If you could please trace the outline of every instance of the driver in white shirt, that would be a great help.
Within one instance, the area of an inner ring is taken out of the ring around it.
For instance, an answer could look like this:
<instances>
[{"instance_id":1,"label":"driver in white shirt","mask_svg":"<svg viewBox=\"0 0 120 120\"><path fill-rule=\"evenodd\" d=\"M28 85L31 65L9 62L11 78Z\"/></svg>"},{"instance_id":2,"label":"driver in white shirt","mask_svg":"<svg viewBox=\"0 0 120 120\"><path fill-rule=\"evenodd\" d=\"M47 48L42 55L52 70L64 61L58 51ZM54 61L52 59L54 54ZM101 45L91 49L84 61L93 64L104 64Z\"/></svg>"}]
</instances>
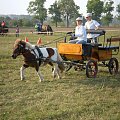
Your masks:
<instances>
[{"instance_id":1,"label":"driver in white shirt","mask_svg":"<svg viewBox=\"0 0 120 120\"><path fill-rule=\"evenodd\" d=\"M92 13L88 13L85 15L85 19L88 21L85 23L85 28L89 30L95 30L99 29L100 25L96 20L92 20ZM98 38L99 34L92 34L88 33L87 36L88 39L91 40L91 43L97 43L97 36Z\"/></svg>"}]
</instances>

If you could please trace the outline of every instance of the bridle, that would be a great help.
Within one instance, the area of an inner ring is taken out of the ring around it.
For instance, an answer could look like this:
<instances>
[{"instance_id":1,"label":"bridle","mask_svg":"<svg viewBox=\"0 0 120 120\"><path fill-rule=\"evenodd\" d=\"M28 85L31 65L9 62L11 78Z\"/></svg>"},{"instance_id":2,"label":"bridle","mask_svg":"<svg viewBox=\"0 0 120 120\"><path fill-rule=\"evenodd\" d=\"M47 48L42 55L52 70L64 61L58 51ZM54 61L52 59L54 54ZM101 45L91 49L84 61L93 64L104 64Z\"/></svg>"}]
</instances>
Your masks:
<instances>
[{"instance_id":1,"label":"bridle","mask_svg":"<svg viewBox=\"0 0 120 120\"><path fill-rule=\"evenodd\" d=\"M23 45L19 43L18 46L18 48L17 48L19 52L19 56L20 55L24 54L25 50L24 45Z\"/></svg>"}]
</instances>

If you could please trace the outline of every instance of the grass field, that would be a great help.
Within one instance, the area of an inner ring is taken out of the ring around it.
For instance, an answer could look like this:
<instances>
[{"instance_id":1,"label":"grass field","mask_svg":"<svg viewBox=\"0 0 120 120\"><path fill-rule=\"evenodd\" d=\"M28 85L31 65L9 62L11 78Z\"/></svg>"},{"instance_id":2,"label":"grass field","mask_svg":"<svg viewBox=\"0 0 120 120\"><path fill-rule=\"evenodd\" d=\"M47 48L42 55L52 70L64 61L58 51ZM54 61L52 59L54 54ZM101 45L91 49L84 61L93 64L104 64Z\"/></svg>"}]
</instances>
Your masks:
<instances>
[{"instance_id":1,"label":"grass field","mask_svg":"<svg viewBox=\"0 0 120 120\"><path fill-rule=\"evenodd\" d=\"M63 78L61 80L53 79L51 72L51 68L48 66L41 68L41 71L44 76L44 81L39 84L38 76L33 68L28 68L26 71L26 81L21 81L20 79L19 70L22 65L23 61L22 55L15 60L11 59L13 44L16 39L15 35L9 35L4 37L0 36L0 120L120 120L120 70L118 75L114 76L110 75L107 68L99 67L97 78L93 79L87 78L84 71L75 71L72 69L68 72L63 74ZM29 34L20 35L20 39L24 39L26 36L32 44L35 44L40 36L43 44L51 41L61 37L62 33L57 33L52 36ZM120 31L115 31L107 32L107 37L109 36L120 35ZM116 57L119 62L120 67L120 52ZM49 46L56 46L53 44Z\"/></svg>"}]
</instances>

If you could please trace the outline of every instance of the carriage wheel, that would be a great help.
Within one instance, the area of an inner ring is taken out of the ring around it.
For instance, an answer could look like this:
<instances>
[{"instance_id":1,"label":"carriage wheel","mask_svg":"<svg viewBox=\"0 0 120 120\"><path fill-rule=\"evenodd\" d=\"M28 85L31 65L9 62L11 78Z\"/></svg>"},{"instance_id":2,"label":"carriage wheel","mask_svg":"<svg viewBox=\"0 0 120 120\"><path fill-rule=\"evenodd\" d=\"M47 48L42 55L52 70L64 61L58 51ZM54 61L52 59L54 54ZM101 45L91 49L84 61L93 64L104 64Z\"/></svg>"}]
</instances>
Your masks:
<instances>
[{"instance_id":1,"label":"carriage wheel","mask_svg":"<svg viewBox=\"0 0 120 120\"><path fill-rule=\"evenodd\" d=\"M97 74L98 70L98 66L96 61L92 60L88 61L88 62L86 66L86 76L89 78L95 78Z\"/></svg>"},{"instance_id":2,"label":"carriage wheel","mask_svg":"<svg viewBox=\"0 0 120 120\"><path fill-rule=\"evenodd\" d=\"M118 60L115 58L111 58L108 64L109 73L112 75L114 75L118 73L118 67L119 69Z\"/></svg>"}]
</instances>

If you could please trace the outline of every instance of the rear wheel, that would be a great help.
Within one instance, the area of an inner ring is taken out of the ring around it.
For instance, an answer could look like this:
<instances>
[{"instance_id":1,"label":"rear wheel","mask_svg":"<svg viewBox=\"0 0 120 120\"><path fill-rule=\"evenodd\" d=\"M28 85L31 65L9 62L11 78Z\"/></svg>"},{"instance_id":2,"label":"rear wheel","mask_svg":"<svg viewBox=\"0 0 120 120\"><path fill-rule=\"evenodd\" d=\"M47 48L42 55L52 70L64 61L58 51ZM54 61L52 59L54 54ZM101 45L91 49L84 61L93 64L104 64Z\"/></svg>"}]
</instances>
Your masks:
<instances>
[{"instance_id":1,"label":"rear wheel","mask_svg":"<svg viewBox=\"0 0 120 120\"><path fill-rule=\"evenodd\" d=\"M116 58L111 58L108 64L109 73L112 75L114 75L118 73L119 66L118 61Z\"/></svg>"},{"instance_id":2,"label":"rear wheel","mask_svg":"<svg viewBox=\"0 0 120 120\"><path fill-rule=\"evenodd\" d=\"M98 68L97 62L93 60L89 60L86 66L86 76L89 78L95 78L97 76Z\"/></svg>"}]
</instances>

